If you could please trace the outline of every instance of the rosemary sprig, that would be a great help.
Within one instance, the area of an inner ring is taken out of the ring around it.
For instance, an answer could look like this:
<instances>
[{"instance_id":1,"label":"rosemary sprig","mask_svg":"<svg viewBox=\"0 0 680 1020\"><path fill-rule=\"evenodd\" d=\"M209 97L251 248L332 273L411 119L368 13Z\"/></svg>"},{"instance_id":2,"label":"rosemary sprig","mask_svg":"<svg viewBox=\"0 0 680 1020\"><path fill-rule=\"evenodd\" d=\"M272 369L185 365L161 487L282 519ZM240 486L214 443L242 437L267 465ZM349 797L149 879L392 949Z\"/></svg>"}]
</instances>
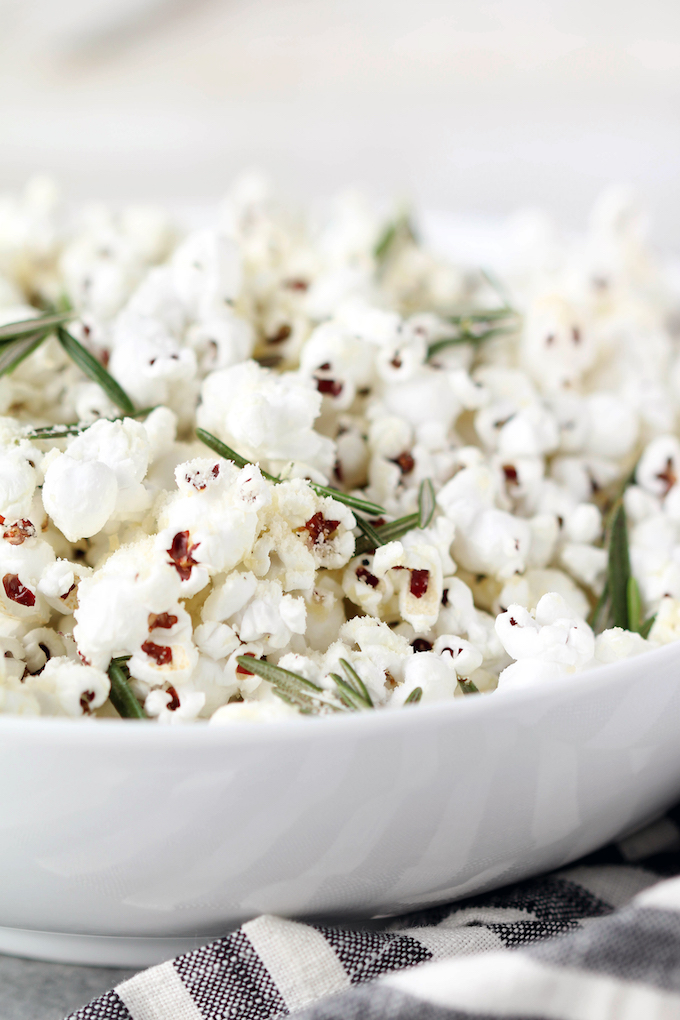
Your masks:
<instances>
[{"instance_id":1,"label":"rosemary sprig","mask_svg":"<svg viewBox=\"0 0 680 1020\"><path fill-rule=\"evenodd\" d=\"M151 407L144 408L127 415L119 415L108 418L98 418L91 422L85 423L72 423L38 427L25 433L25 437L33 441L54 439L77 435L87 430L98 421L119 421L128 418L138 419L151 413L158 405Z\"/></svg>"},{"instance_id":2,"label":"rosemary sprig","mask_svg":"<svg viewBox=\"0 0 680 1020\"><path fill-rule=\"evenodd\" d=\"M355 514L357 526L362 532L364 537L370 544L371 548L377 548L381 545L385 544L385 540L381 536L378 530L371 525L369 521Z\"/></svg>"},{"instance_id":3,"label":"rosemary sprig","mask_svg":"<svg viewBox=\"0 0 680 1020\"><path fill-rule=\"evenodd\" d=\"M273 685L275 693L288 703L307 713L318 713L323 706L333 711L348 711L346 705L329 698L323 689L300 675L268 662L248 656L237 656L237 661L242 668L261 677Z\"/></svg>"},{"instance_id":4,"label":"rosemary sprig","mask_svg":"<svg viewBox=\"0 0 680 1020\"><path fill-rule=\"evenodd\" d=\"M50 331L55 327L73 318L73 313L66 311L58 313L39 316L30 319L9 323L0 327L0 343L8 343L25 337L38 331Z\"/></svg>"},{"instance_id":5,"label":"rosemary sprig","mask_svg":"<svg viewBox=\"0 0 680 1020\"><path fill-rule=\"evenodd\" d=\"M416 687L409 695L405 700L404 706L417 703L421 700L423 693L422 687Z\"/></svg>"},{"instance_id":6,"label":"rosemary sprig","mask_svg":"<svg viewBox=\"0 0 680 1020\"><path fill-rule=\"evenodd\" d=\"M145 719L146 716L142 707L133 693L129 685L130 675L126 663L131 656L123 656L112 659L107 670L111 683L109 698L115 709L122 718L137 719Z\"/></svg>"},{"instance_id":7,"label":"rosemary sprig","mask_svg":"<svg viewBox=\"0 0 680 1020\"><path fill-rule=\"evenodd\" d=\"M628 592L631 575L628 544L626 515L623 500L618 505L613 517L609 537L608 566L607 570L612 622L614 627L629 629L629 617Z\"/></svg>"},{"instance_id":8,"label":"rosemary sprig","mask_svg":"<svg viewBox=\"0 0 680 1020\"><path fill-rule=\"evenodd\" d=\"M464 695L468 695L472 694L479 693L479 690L476 686L473 681L469 680L464 680L460 679L458 682L461 689Z\"/></svg>"},{"instance_id":9,"label":"rosemary sprig","mask_svg":"<svg viewBox=\"0 0 680 1020\"><path fill-rule=\"evenodd\" d=\"M15 340L6 342L0 349L0 377L12 372L16 367L39 347L48 336L48 332L36 332L23 336Z\"/></svg>"},{"instance_id":10,"label":"rosemary sprig","mask_svg":"<svg viewBox=\"0 0 680 1020\"><path fill-rule=\"evenodd\" d=\"M489 320L481 318L472 318L468 316L460 319L460 331L456 335L438 340L429 345L427 351L427 361L445 349L462 344L472 344L478 346L483 342L498 336L509 335L516 331L516 326L499 326L482 329L476 328L476 324L488 324ZM505 310L504 318L514 313L510 310Z\"/></svg>"},{"instance_id":11,"label":"rosemary sprig","mask_svg":"<svg viewBox=\"0 0 680 1020\"><path fill-rule=\"evenodd\" d=\"M342 492L336 489L310 482L310 487L320 496L324 497L329 496L350 507L369 514L379 514L384 513L384 508L379 505ZM201 428L196 428L197 438L220 456L235 463L239 467L244 467L251 462L243 457L212 434ZM261 474L268 480L274 483L280 483L283 479L274 476L260 468Z\"/></svg>"},{"instance_id":12,"label":"rosemary sprig","mask_svg":"<svg viewBox=\"0 0 680 1020\"><path fill-rule=\"evenodd\" d=\"M427 527L431 522L436 508L434 487L431 479L427 478L421 482L419 491L418 504L418 510L419 520L418 527L422 529Z\"/></svg>"},{"instance_id":13,"label":"rosemary sprig","mask_svg":"<svg viewBox=\"0 0 680 1020\"><path fill-rule=\"evenodd\" d=\"M641 624L639 630L640 635L645 639L647 639L652 628L655 622L657 613L655 613Z\"/></svg>"},{"instance_id":14,"label":"rosemary sprig","mask_svg":"<svg viewBox=\"0 0 680 1020\"><path fill-rule=\"evenodd\" d=\"M417 234L409 215L404 212L385 225L375 244L373 252L377 264L383 264L391 254L398 240L410 240L414 242L417 238Z\"/></svg>"},{"instance_id":15,"label":"rosemary sprig","mask_svg":"<svg viewBox=\"0 0 680 1020\"><path fill-rule=\"evenodd\" d=\"M134 405L129 397L122 388L97 359L62 326L57 326L57 337L62 347L72 360L81 370L85 374L102 388L111 401L121 408L125 414L130 415L134 413Z\"/></svg>"},{"instance_id":16,"label":"rosemary sprig","mask_svg":"<svg viewBox=\"0 0 680 1020\"><path fill-rule=\"evenodd\" d=\"M381 541L381 544L385 544L401 537L413 528L419 526L420 517L420 513L414 513L387 523L378 527L375 530ZM355 548L355 556L373 551L376 547L364 534L356 541Z\"/></svg>"}]
</instances>

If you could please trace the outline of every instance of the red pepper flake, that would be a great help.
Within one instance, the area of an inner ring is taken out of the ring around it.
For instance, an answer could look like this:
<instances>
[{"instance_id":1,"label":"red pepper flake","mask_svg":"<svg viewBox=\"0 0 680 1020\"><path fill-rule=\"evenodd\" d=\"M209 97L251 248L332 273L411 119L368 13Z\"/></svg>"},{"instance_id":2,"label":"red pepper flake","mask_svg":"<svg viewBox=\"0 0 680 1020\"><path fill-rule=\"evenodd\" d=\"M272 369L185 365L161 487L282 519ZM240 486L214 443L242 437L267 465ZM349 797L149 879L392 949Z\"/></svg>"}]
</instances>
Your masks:
<instances>
[{"instance_id":1,"label":"red pepper flake","mask_svg":"<svg viewBox=\"0 0 680 1020\"><path fill-rule=\"evenodd\" d=\"M577 326L573 326L571 331L572 337L573 342L578 345L581 340L581 334L580 330Z\"/></svg>"},{"instance_id":2,"label":"red pepper flake","mask_svg":"<svg viewBox=\"0 0 680 1020\"><path fill-rule=\"evenodd\" d=\"M102 349L100 356L100 361L104 368L108 368L109 363L110 359L110 351L107 349Z\"/></svg>"},{"instance_id":3,"label":"red pepper flake","mask_svg":"<svg viewBox=\"0 0 680 1020\"><path fill-rule=\"evenodd\" d=\"M35 594L28 588L24 586L17 575L7 573L3 578L4 591L9 599L23 606L31 607L35 605Z\"/></svg>"},{"instance_id":4,"label":"red pepper flake","mask_svg":"<svg viewBox=\"0 0 680 1020\"><path fill-rule=\"evenodd\" d=\"M517 470L512 464L502 465L502 468L506 481L509 485L518 485L518 475Z\"/></svg>"},{"instance_id":5,"label":"red pepper flake","mask_svg":"<svg viewBox=\"0 0 680 1020\"><path fill-rule=\"evenodd\" d=\"M336 397L340 395L343 389L343 383L330 379L320 379L316 376L317 388L320 393Z\"/></svg>"},{"instance_id":6,"label":"red pepper flake","mask_svg":"<svg viewBox=\"0 0 680 1020\"><path fill-rule=\"evenodd\" d=\"M180 700L178 694L176 690L172 685L167 688L167 692L170 696L170 700L166 706L168 711L176 711L180 706Z\"/></svg>"},{"instance_id":7,"label":"red pepper flake","mask_svg":"<svg viewBox=\"0 0 680 1020\"><path fill-rule=\"evenodd\" d=\"M452 658L455 658L462 653L463 649L459 648L455 650L447 646L442 649L441 652L442 656L446 652L448 652Z\"/></svg>"},{"instance_id":8,"label":"red pepper flake","mask_svg":"<svg viewBox=\"0 0 680 1020\"><path fill-rule=\"evenodd\" d=\"M166 612L158 614L150 613L148 617L148 626L149 632L157 628L162 629L171 629L178 621L178 617Z\"/></svg>"},{"instance_id":9,"label":"red pepper flake","mask_svg":"<svg viewBox=\"0 0 680 1020\"><path fill-rule=\"evenodd\" d=\"M392 461L399 466L403 475L407 475L413 471L415 464L414 459L410 452L404 451Z\"/></svg>"},{"instance_id":10,"label":"red pepper flake","mask_svg":"<svg viewBox=\"0 0 680 1020\"><path fill-rule=\"evenodd\" d=\"M290 336L292 332L292 327L288 324L282 324L276 333L271 336L267 337L267 343L274 345L285 342Z\"/></svg>"},{"instance_id":11,"label":"red pepper flake","mask_svg":"<svg viewBox=\"0 0 680 1020\"><path fill-rule=\"evenodd\" d=\"M665 496L677 482L677 476L674 469L673 459L669 457L666 462L665 470L655 475L656 478L665 483L665 490L663 494Z\"/></svg>"},{"instance_id":12,"label":"red pepper flake","mask_svg":"<svg viewBox=\"0 0 680 1020\"><path fill-rule=\"evenodd\" d=\"M341 463L339 459L336 459L333 470L333 472L337 480L342 483L343 481L343 472Z\"/></svg>"},{"instance_id":13,"label":"red pepper flake","mask_svg":"<svg viewBox=\"0 0 680 1020\"><path fill-rule=\"evenodd\" d=\"M314 545L323 543L338 527L340 522L335 520L328 520L324 518L323 514L320 510L310 518L302 528L296 529L298 531L307 530L311 538Z\"/></svg>"},{"instance_id":14,"label":"red pepper flake","mask_svg":"<svg viewBox=\"0 0 680 1020\"><path fill-rule=\"evenodd\" d=\"M74 582L70 587L66 593L60 596L61 601L66 601L71 594L76 588L76 583Z\"/></svg>"},{"instance_id":15,"label":"red pepper flake","mask_svg":"<svg viewBox=\"0 0 680 1020\"><path fill-rule=\"evenodd\" d=\"M374 589L380 584L379 579L374 575L364 566L360 566L356 571L357 578Z\"/></svg>"},{"instance_id":16,"label":"red pepper flake","mask_svg":"<svg viewBox=\"0 0 680 1020\"><path fill-rule=\"evenodd\" d=\"M441 604L446 607L449 603L449 589L445 588L442 593Z\"/></svg>"},{"instance_id":17,"label":"red pepper flake","mask_svg":"<svg viewBox=\"0 0 680 1020\"><path fill-rule=\"evenodd\" d=\"M433 647L432 643L423 638L417 638L411 643L415 653L430 651Z\"/></svg>"},{"instance_id":18,"label":"red pepper flake","mask_svg":"<svg viewBox=\"0 0 680 1020\"><path fill-rule=\"evenodd\" d=\"M198 491L202 491L207 487L205 482L200 481L201 476L199 471L195 471L192 473L185 473L185 479L186 483L191 485Z\"/></svg>"},{"instance_id":19,"label":"red pepper flake","mask_svg":"<svg viewBox=\"0 0 680 1020\"><path fill-rule=\"evenodd\" d=\"M429 577L430 571L426 569L415 569L411 571L410 592L416 598L420 598L428 591Z\"/></svg>"},{"instance_id":20,"label":"red pepper flake","mask_svg":"<svg viewBox=\"0 0 680 1020\"><path fill-rule=\"evenodd\" d=\"M219 464L215 464L212 468L211 472L214 478L218 478L220 471L220 466Z\"/></svg>"},{"instance_id":21,"label":"red pepper flake","mask_svg":"<svg viewBox=\"0 0 680 1020\"><path fill-rule=\"evenodd\" d=\"M172 649L168 646L159 645L148 640L142 644L141 649L144 652L150 657L154 659L159 666L170 664L172 661Z\"/></svg>"},{"instance_id":22,"label":"red pepper flake","mask_svg":"<svg viewBox=\"0 0 680 1020\"><path fill-rule=\"evenodd\" d=\"M375 527L379 527L387 523L385 517L379 517L375 519L369 519L370 524Z\"/></svg>"},{"instance_id":23,"label":"red pepper flake","mask_svg":"<svg viewBox=\"0 0 680 1020\"><path fill-rule=\"evenodd\" d=\"M36 533L36 529L30 520L22 519L12 524L8 528L3 534L3 538L8 541L11 545L17 546L22 544L28 538L34 537Z\"/></svg>"},{"instance_id":24,"label":"red pepper flake","mask_svg":"<svg viewBox=\"0 0 680 1020\"><path fill-rule=\"evenodd\" d=\"M286 280L282 283L284 287L289 290L301 292L306 292L309 287L309 282L303 279L296 278Z\"/></svg>"},{"instance_id":25,"label":"red pepper flake","mask_svg":"<svg viewBox=\"0 0 680 1020\"><path fill-rule=\"evenodd\" d=\"M509 623L513 626L517 626L519 625L517 621L513 618L515 617L510 617Z\"/></svg>"},{"instance_id":26,"label":"red pepper flake","mask_svg":"<svg viewBox=\"0 0 680 1020\"><path fill-rule=\"evenodd\" d=\"M236 669L236 674L238 674L250 676L254 675L253 673L239 664ZM244 656L251 657L255 659L258 657L254 653L250 652L246 652Z\"/></svg>"},{"instance_id":27,"label":"red pepper flake","mask_svg":"<svg viewBox=\"0 0 680 1020\"><path fill-rule=\"evenodd\" d=\"M86 691L81 695L80 702L80 706L84 714L91 714L90 705L95 697L95 693L92 691Z\"/></svg>"},{"instance_id":28,"label":"red pepper flake","mask_svg":"<svg viewBox=\"0 0 680 1020\"><path fill-rule=\"evenodd\" d=\"M402 367L402 361L398 353L391 359L390 364L397 370Z\"/></svg>"},{"instance_id":29,"label":"red pepper flake","mask_svg":"<svg viewBox=\"0 0 680 1020\"><path fill-rule=\"evenodd\" d=\"M170 556L170 562L177 570L182 581L190 579L192 567L198 565L192 554L198 548L199 542L190 546L190 534L188 530L176 534L173 539L171 547L167 551Z\"/></svg>"},{"instance_id":30,"label":"red pepper flake","mask_svg":"<svg viewBox=\"0 0 680 1020\"><path fill-rule=\"evenodd\" d=\"M79 649L78 651L78 655L82 662L85 666L90 666L91 664L90 660L87 659Z\"/></svg>"}]
</instances>

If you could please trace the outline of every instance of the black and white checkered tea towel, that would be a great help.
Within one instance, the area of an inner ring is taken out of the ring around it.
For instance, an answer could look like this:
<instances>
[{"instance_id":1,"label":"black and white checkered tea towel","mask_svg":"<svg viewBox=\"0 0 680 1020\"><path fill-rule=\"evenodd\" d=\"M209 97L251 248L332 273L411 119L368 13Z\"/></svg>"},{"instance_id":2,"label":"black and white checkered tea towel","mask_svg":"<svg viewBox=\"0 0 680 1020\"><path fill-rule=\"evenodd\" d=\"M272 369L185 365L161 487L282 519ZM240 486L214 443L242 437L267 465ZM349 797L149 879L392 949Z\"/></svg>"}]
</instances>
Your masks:
<instances>
[{"instance_id":1,"label":"black and white checkered tea towel","mask_svg":"<svg viewBox=\"0 0 680 1020\"><path fill-rule=\"evenodd\" d=\"M232 934L195 951L136 975L75 1013L67 1020L272 1020L294 1012L303 1020L512 1020L680 1020L680 878L659 879L680 873L680 808L622 843L590 856L575 867L452 904L385 921L383 928L352 929L312 926L270 916L259 917Z\"/></svg>"}]
</instances>

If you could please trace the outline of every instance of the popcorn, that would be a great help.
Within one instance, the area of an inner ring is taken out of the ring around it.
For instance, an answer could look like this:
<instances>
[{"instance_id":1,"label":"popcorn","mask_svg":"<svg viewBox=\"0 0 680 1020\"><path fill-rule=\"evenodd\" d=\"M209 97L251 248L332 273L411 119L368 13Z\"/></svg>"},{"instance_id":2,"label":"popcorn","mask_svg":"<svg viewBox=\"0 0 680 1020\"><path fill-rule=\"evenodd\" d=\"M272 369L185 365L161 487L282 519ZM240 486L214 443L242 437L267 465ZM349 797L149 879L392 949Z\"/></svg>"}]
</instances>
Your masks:
<instances>
[{"instance_id":1,"label":"popcorn","mask_svg":"<svg viewBox=\"0 0 680 1020\"><path fill-rule=\"evenodd\" d=\"M517 312L496 321L497 296L473 266L445 264L399 226L387 251L375 251L385 226L357 195L341 199L322 222L288 214L265 181L254 177L237 182L211 225L181 238L162 211L134 207L115 213L97 205L65 225L53 186L37 180L18 198L0 198L0 324L30 319L69 296L75 312L68 329L124 389L136 407L134 418L121 416L106 387L85 376L53 336L0 379L0 706L0 713L114 717L108 672L116 658L146 718L163 725L285 720L300 714L241 657L291 671L324 689L324 712L341 708L333 675L354 669L375 708L401 707L418 687L423 702L453 701L471 689L507 691L630 658L680 637L680 364L669 328L679 310L668 272L648 255L629 196L612 194L599 205L585 237L564 241L546 220L518 220L510 234L506 273ZM609 571L606 523L621 492L626 512L631 568L641 594L643 621L656 614L649 636L613 627L595 636L587 621ZM218 457L199 426L235 452ZM432 486L436 500L428 525L419 527Z\"/></svg>"}]
</instances>

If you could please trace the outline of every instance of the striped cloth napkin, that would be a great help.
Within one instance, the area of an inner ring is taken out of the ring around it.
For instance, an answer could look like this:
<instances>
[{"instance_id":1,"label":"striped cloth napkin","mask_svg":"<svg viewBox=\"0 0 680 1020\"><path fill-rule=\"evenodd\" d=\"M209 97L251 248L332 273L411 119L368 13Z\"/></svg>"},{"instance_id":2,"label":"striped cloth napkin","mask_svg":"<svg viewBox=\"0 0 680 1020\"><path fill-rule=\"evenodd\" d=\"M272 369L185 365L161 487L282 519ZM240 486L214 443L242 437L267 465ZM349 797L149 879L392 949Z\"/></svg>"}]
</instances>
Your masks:
<instances>
[{"instance_id":1,"label":"striped cloth napkin","mask_svg":"<svg viewBox=\"0 0 680 1020\"><path fill-rule=\"evenodd\" d=\"M73 1014L66 1020L273 1020L295 1012L301 1020L515 1020L680 1020L680 878L669 877L680 873L680 807L647 828L565 870L451 904L361 926L314 926L263 915L211 944L140 973Z\"/></svg>"}]
</instances>

